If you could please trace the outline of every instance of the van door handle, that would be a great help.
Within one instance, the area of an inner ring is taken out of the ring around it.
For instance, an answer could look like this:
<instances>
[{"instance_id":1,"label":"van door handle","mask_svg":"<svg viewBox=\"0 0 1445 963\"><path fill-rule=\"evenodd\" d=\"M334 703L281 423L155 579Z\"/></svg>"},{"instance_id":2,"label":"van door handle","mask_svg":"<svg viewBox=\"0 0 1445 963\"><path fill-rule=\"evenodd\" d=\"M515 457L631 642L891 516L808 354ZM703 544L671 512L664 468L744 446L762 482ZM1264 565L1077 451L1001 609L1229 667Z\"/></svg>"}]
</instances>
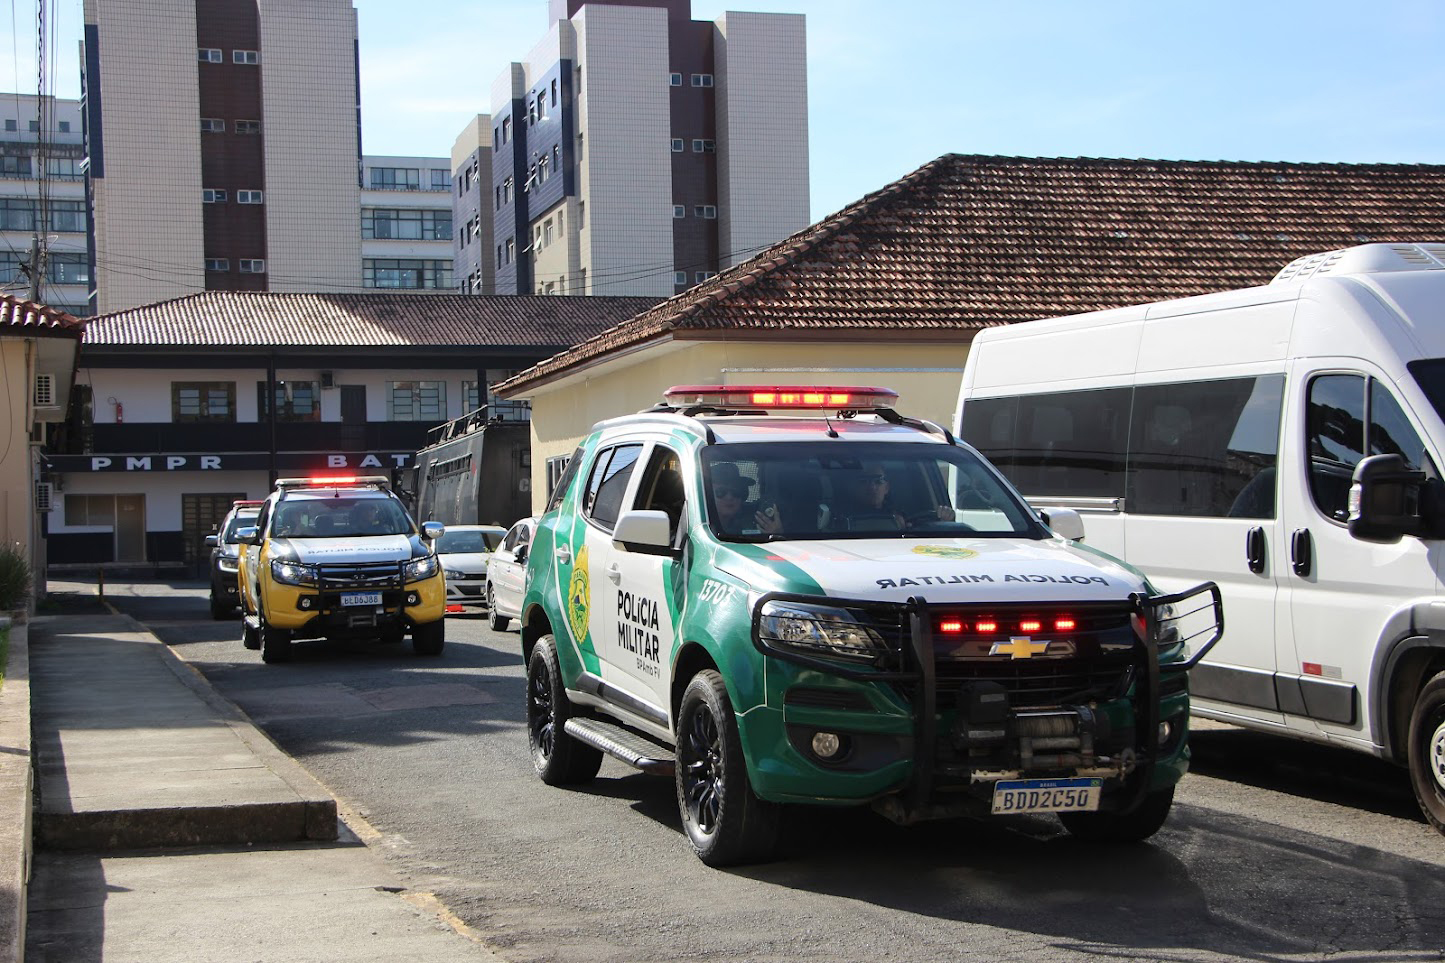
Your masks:
<instances>
[{"instance_id":1,"label":"van door handle","mask_svg":"<svg viewBox=\"0 0 1445 963\"><path fill-rule=\"evenodd\" d=\"M569 545L563 544L554 550L554 557L562 564L566 565L572 563L572 553Z\"/></svg>"},{"instance_id":2,"label":"van door handle","mask_svg":"<svg viewBox=\"0 0 1445 963\"><path fill-rule=\"evenodd\" d=\"M1253 527L1247 532L1246 541L1246 557L1249 570L1256 574L1262 574L1266 567L1266 548L1267 544L1264 529L1260 527Z\"/></svg>"},{"instance_id":3,"label":"van door handle","mask_svg":"<svg viewBox=\"0 0 1445 963\"><path fill-rule=\"evenodd\" d=\"M1308 577L1312 569L1312 540L1308 529L1295 530L1291 537L1291 549L1292 567L1295 574L1304 577Z\"/></svg>"},{"instance_id":4,"label":"van door handle","mask_svg":"<svg viewBox=\"0 0 1445 963\"><path fill-rule=\"evenodd\" d=\"M606 571L607 577L615 584L620 583L621 577L620 567L618 563L614 562L608 566Z\"/></svg>"}]
</instances>

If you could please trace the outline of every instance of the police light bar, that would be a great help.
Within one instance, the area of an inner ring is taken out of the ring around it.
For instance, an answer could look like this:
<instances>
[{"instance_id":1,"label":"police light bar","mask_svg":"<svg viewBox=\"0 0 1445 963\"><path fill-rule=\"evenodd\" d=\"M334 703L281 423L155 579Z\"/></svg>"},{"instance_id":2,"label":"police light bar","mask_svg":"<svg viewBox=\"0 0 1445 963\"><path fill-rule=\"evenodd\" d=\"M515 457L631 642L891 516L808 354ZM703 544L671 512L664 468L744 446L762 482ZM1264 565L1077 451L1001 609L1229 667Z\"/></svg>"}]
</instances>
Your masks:
<instances>
[{"instance_id":1,"label":"police light bar","mask_svg":"<svg viewBox=\"0 0 1445 963\"><path fill-rule=\"evenodd\" d=\"M723 408L801 409L856 409L891 408L897 405L898 393L887 388L860 386L801 385L683 385L670 388L664 393L665 403L677 407L701 406Z\"/></svg>"},{"instance_id":2,"label":"police light bar","mask_svg":"<svg viewBox=\"0 0 1445 963\"><path fill-rule=\"evenodd\" d=\"M362 485L375 485L390 488L390 479L385 476L314 476L308 477L279 478L276 483L277 488L343 486Z\"/></svg>"}]
</instances>

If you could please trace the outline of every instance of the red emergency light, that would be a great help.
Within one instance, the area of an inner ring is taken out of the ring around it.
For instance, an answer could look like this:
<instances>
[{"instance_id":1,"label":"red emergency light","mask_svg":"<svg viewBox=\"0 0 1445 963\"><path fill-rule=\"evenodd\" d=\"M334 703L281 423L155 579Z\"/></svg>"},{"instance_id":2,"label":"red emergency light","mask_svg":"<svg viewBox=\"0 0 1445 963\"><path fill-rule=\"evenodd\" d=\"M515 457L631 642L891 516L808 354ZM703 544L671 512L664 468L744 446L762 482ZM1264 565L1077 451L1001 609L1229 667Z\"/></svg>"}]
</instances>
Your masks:
<instances>
[{"instance_id":1,"label":"red emergency light","mask_svg":"<svg viewBox=\"0 0 1445 963\"><path fill-rule=\"evenodd\" d=\"M743 408L832 410L886 408L895 407L899 398L896 392L886 388L862 386L801 385L680 385L668 389L664 394L666 403L675 407L703 406L721 408Z\"/></svg>"}]
</instances>

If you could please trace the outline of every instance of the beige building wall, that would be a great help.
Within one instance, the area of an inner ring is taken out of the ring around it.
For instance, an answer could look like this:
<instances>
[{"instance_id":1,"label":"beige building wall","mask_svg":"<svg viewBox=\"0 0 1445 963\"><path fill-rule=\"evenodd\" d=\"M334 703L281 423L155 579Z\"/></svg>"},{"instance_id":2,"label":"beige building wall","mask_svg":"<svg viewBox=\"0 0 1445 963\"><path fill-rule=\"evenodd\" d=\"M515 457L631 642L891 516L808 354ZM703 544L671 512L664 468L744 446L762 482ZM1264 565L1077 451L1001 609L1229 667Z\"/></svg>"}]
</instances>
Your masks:
<instances>
[{"instance_id":1,"label":"beige building wall","mask_svg":"<svg viewBox=\"0 0 1445 963\"><path fill-rule=\"evenodd\" d=\"M579 232L579 258L587 278L585 294L670 297L673 293L673 244L667 15L666 9L586 5L575 17L578 129L586 134L579 170L579 199L586 206Z\"/></svg>"},{"instance_id":2,"label":"beige building wall","mask_svg":"<svg viewBox=\"0 0 1445 963\"><path fill-rule=\"evenodd\" d=\"M265 132L267 263L269 290L278 292L360 290L361 282L358 97L356 71L357 14L350 0L260 0L261 69ZM196 109L189 114L194 131ZM194 27L188 41L194 49Z\"/></svg>"},{"instance_id":3,"label":"beige building wall","mask_svg":"<svg viewBox=\"0 0 1445 963\"><path fill-rule=\"evenodd\" d=\"M727 269L810 224L808 110L805 18L801 15L728 12L716 22L715 35L719 240L720 268Z\"/></svg>"},{"instance_id":4,"label":"beige building wall","mask_svg":"<svg viewBox=\"0 0 1445 963\"><path fill-rule=\"evenodd\" d=\"M33 496L32 453L29 441L29 429L32 423L28 386L33 382L33 370L30 364L29 342L22 338L0 337L0 371L19 373L25 376L0 379L0 395L4 398L5 410L14 416L0 421L0 545L10 546L19 543L28 556L32 551L32 500Z\"/></svg>"},{"instance_id":5,"label":"beige building wall","mask_svg":"<svg viewBox=\"0 0 1445 963\"><path fill-rule=\"evenodd\" d=\"M574 258L570 257L568 240L572 217L567 212L576 205L565 199L532 221L532 241L534 292L541 295L562 295L579 293L568 284ZM575 233L569 236L575 239Z\"/></svg>"},{"instance_id":6,"label":"beige building wall","mask_svg":"<svg viewBox=\"0 0 1445 963\"><path fill-rule=\"evenodd\" d=\"M533 511L542 511L547 495L547 459L570 454L598 420L639 412L659 402L666 388L680 384L843 384L887 387L900 393L899 411L949 427L957 403L968 347L956 339L948 342L891 344L870 343L817 345L750 342L673 342L609 360L518 396L531 399Z\"/></svg>"},{"instance_id":7,"label":"beige building wall","mask_svg":"<svg viewBox=\"0 0 1445 963\"><path fill-rule=\"evenodd\" d=\"M94 180L97 281L100 294L99 311L103 313L190 294L205 288L204 272L195 0L84 0L85 23L98 25L101 40L99 91L104 112L103 141L104 177Z\"/></svg>"}]
</instances>

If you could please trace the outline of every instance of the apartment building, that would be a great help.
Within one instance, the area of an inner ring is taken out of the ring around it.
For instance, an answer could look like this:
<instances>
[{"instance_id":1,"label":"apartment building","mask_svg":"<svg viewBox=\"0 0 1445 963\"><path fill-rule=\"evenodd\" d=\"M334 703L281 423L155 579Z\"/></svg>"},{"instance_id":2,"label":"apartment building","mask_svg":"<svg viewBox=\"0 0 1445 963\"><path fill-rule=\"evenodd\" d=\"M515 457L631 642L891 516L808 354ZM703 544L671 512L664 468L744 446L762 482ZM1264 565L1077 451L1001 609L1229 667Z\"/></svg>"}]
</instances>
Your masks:
<instances>
[{"instance_id":1,"label":"apartment building","mask_svg":"<svg viewBox=\"0 0 1445 963\"><path fill-rule=\"evenodd\" d=\"M84 181L85 164L80 101L23 94L0 94L0 203L0 292L25 299L32 295L32 248L39 248L42 279L35 300L75 317L87 314L90 271L86 245L87 212Z\"/></svg>"},{"instance_id":2,"label":"apartment building","mask_svg":"<svg viewBox=\"0 0 1445 963\"><path fill-rule=\"evenodd\" d=\"M456 290L453 262L453 231L452 170L450 158L439 158L366 155L363 159L360 221L362 286L367 289L449 292Z\"/></svg>"},{"instance_id":3,"label":"apartment building","mask_svg":"<svg viewBox=\"0 0 1445 963\"><path fill-rule=\"evenodd\" d=\"M455 189L452 194L453 218L456 234L453 249L455 275L459 290L465 294L495 294L495 269L490 253L493 239L491 119L489 115L477 114L456 140L452 149L452 178Z\"/></svg>"},{"instance_id":4,"label":"apartment building","mask_svg":"<svg viewBox=\"0 0 1445 963\"><path fill-rule=\"evenodd\" d=\"M551 29L523 61L511 64L492 86L491 118L493 240L490 255L499 294L594 294L671 296L741 261L808 224L809 195L805 19L802 15L728 12L716 21L692 21L690 0L550 0Z\"/></svg>"},{"instance_id":5,"label":"apartment building","mask_svg":"<svg viewBox=\"0 0 1445 963\"><path fill-rule=\"evenodd\" d=\"M107 313L205 290L264 291L356 290L362 287L360 153L356 12L350 0L85 0L82 79L93 225L92 307Z\"/></svg>"}]
</instances>

